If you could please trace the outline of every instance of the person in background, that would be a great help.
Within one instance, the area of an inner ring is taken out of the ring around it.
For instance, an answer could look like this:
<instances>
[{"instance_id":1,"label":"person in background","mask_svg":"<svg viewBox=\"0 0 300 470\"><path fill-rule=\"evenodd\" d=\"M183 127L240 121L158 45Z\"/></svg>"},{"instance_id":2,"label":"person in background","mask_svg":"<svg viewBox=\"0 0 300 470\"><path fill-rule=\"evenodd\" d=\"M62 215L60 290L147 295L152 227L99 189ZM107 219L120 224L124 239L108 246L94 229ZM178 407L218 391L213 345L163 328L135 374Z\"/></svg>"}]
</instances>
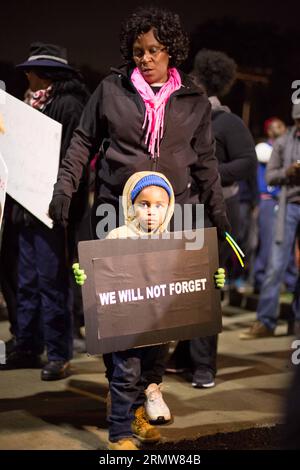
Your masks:
<instances>
[{"instance_id":1,"label":"person in background","mask_svg":"<svg viewBox=\"0 0 300 470\"><path fill-rule=\"evenodd\" d=\"M74 244L75 223L79 219L86 201L84 186L81 186L80 196L71 209L71 222L68 233L64 227L56 225L51 230L20 206L18 217L20 222L19 237L18 288L16 314L17 318L16 347L8 356L4 369L42 367L40 357L45 345L47 349L48 362L42 369L41 380L58 380L66 377L70 372L70 360L72 356L72 315L69 283ZM60 164L62 164L74 130L78 124L84 106L89 96L88 92L78 72L68 64L66 50L58 45L36 42L31 45L29 59L16 67L26 73L31 93L29 103L33 108L62 124L62 137L60 155Z\"/></svg>"},{"instance_id":2,"label":"person in background","mask_svg":"<svg viewBox=\"0 0 300 470\"><path fill-rule=\"evenodd\" d=\"M273 227L276 208L278 207L278 201L280 190L280 186L269 186L266 182L266 168L271 156L273 145L276 139L284 135L287 130L285 124L278 117L272 117L265 121L264 126L265 133L268 138L267 142L261 142L256 145L256 150L258 162L258 172L257 176L260 196L258 219L258 245L254 263L254 293L259 294L263 283L270 254L272 244L273 232L270 227ZM297 280L297 270L295 260L295 243L291 248L290 259L284 279L284 282L288 291L293 293Z\"/></svg>"},{"instance_id":3,"label":"person in background","mask_svg":"<svg viewBox=\"0 0 300 470\"><path fill-rule=\"evenodd\" d=\"M295 125L286 133L274 142L271 157L267 165L266 176L267 185L277 186L281 188L279 197L278 210L274 223L274 232L269 261L261 290L257 311L257 319L249 329L240 335L240 339L246 340L269 337L274 335L278 317L280 287L285 275L290 258L291 249L294 245L300 225L300 104L294 104L292 110L292 116ZM292 305L293 317L292 325L288 326L293 333L299 336L300 330L300 280L299 275L294 294L294 300Z\"/></svg>"}]
</instances>

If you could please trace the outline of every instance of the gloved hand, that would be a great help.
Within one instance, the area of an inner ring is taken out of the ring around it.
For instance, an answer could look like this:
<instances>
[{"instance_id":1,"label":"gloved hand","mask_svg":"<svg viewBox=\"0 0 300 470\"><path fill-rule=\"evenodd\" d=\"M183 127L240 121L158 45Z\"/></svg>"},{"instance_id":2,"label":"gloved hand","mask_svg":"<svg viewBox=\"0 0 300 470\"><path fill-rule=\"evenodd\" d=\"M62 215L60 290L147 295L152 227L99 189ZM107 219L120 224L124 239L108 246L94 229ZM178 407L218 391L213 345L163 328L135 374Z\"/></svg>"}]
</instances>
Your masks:
<instances>
[{"instance_id":1,"label":"gloved hand","mask_svg":"<svg viewBox=\"0 0 300 470\"><path fill-rule=\"evenodd\" d=\"M218 268L217 272L214 275L215 286L220 289L224 287L226 279L225 270L222 268Z\"/></svg>"},{"instance_id":2,"label":"gloved hand","mask_svg":"<svg viewBox=\"0 0 300 470\"><path fill-rule=\"evenodd\" d=\"M68 223L68 218L70 205L71 203L71 199L69 196L61 194L57 194L59 195L54 195L50 203L48 213L49 213L49 217L54 221L54 223L61 225L64 227L66 227Z\"/></svg>"},{"instance_id":3,"label":"gloved hand","mask_svg":"<svg viewBox=\"0 0 300 470\"><path fill-rule=\"evenodd\" d=\"M80 268L80 267L79 263L74 263L72 266L73 272L75 279L76 283L81 286L84 285L85 281L87 278L87 277L84 270Z\"/></svg>"},{"instance_id":4,"label":"gloved hand","mask_svg":"<svg viewBox=\"0 0 300 470\"><path fill-rule=\"evenodd\" d=\"M215 215L212 217L212 221L214 225L217 229L218 238L221 240L225 240L226 237L225 232L231 232L231 226L228 220L226 215L222 214L223 215Z\"/></svg>"}]
</instances>

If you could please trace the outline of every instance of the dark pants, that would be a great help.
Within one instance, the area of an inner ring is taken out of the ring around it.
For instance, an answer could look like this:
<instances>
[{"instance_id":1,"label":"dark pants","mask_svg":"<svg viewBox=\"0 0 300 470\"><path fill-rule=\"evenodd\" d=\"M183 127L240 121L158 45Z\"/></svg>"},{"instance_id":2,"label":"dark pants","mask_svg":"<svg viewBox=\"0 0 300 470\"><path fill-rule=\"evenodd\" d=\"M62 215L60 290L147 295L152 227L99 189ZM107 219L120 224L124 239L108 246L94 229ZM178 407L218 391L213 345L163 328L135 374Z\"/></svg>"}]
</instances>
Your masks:
<instances>
[{"instance_id":1,"label":"dark pants","mask_svg":"<svg viewBox=\"0 0 300 470\"><path fill-rule=\"evenodd\" d=\"M164 374L165 369L165 365L166 359L168 355L169 344L168 343L149 348L146 355L143 359L143 379L145 383L145 387L152 383L158 384L162 382L162 378ZM113 353L103 354L103 358L106 368L106 377L109 382L111 381L113 374L113 368L114 368L112 355Z\"/></svg>"},{"instance_id":2,"label":"dark pants","mask_svg":"<svg viewBox=\"0 0 300 470\"><path fill-rule=\"evenodd\" d=\"M202 368L210 370L215 377L217 369L216 361L217 351L218 335L200 338L196 338L189 340L179 342L172 356L172 360L178 369L183 368L187 368L194 372L197 369Z\"/></svg>"},{"instance_id":3,"label":"dark pants","mask_svg":"<svg viewBox=\"0 0 300 470\"><path fill-rule=\"evenodd\" d=\"M18 274L17 275L18 267L18 235L19 231L18 227L7 218L4 221L4 226L2 236L0 259L0 280L2 292L7 305L8 317L10 325L10 331L12 335L16 336L17 324L17 296Z\"/></svg>"},{"instance_id":4,"label":"dark pants","mask_svg":"<svg viewBox=\"0 0 300 470\"><path fill-rule=\"evenodd\" d=\"M104 359L107 369L107 374L111 396L111 413L108 418L109 426L109 440L116 441L132 435L131 424L134 418L134 414L136 409L144 404L145 398L144 391L150 383L161 383L168 349L168 345L164 344L163 345L143 347L104 355Z\"/></svg>"},{"instance_id":5,"label":"dark pants","mask_svg":"<svg viewBox=\"0 0 300 470\"><path fill-rule=\"evenodd\" d=\"M30 351L39 355L43 350L43 340L46 347L49 361L68 361L72 356L72 319L70 306L68 269L66 259L66 247L64 230L59 226L51 230L38 222L21 228L19 239L18 299L17 310L17 345L18 349Z\"/></svg>"}]
</instances>

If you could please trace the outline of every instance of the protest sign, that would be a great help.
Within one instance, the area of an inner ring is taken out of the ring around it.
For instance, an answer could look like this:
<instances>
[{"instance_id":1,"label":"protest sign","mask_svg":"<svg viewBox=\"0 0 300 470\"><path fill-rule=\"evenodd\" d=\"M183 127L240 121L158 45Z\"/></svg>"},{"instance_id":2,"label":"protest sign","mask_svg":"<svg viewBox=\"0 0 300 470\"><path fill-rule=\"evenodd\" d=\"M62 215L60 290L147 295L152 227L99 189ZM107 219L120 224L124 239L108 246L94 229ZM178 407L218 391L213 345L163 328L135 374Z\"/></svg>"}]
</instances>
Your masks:
<instances>
[{"instance_id":1,"label":"protest sign","mask_svg":"<svg viewBox=\"0 0 300 470\"><path fill-rule=\"evenodd\" d=\"M52 222L47 213L53 190L53 186L56 181L59 164L61 133L62 125L0 89L0 121L1 125L0 142L0 150L8 169L9 177L7 188L7 193L47 226L52 228Z\"/></svg>"},{"instance_id":2,"label":"protest sign","mask_svg":"<svg viewBox=\"0 0 300 470\"><path fill-rule=\"evenodd\" d=\"M79 254L80 266L86 271L87 279L82 289L85 316L87 347L89 353L94 354L110 352L163 342L217 334L221 329L220 291L215 288L213 276L218 267L218 254L216 230L212 228L205 230L203 249L192 251L185 249L186 240L184 236L179 239L171 233L169 239L121 239L79 242Z\"/></svg>"}]
</instances>

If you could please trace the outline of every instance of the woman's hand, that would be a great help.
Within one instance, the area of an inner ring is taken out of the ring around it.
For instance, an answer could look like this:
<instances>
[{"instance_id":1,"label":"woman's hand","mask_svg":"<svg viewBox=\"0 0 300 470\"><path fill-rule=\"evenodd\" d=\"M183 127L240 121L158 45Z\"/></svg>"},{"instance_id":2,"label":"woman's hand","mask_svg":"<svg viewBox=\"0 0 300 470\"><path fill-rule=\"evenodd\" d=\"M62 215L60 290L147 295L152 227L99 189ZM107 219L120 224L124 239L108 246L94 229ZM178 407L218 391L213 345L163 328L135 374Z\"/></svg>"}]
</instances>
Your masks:
<instances>
[{"instance_id":1,"label":"woman's hand","mask_svg":"<svg viewBox=\"0 0 300 470\"><path fill-rule=\"evenodd\" d=\"M220 289L224 287L226 279L225 272L226 271L222 268L218 268L217 272L214 275L215 286Z\"/></svg>"},{"instance_id":2,"label":"woman's hand","mask_svg":"<svg viewBox=\"0 0 300 470\"><path fill-rule=\"evenodd\" d=\"M72 266L73 272L75 279L76 283L81 286L84 285L85 281L87 278L87 277L84 270L80 268L80 267L79 263L74 263Z\"/></svg>"}]
</instances>

